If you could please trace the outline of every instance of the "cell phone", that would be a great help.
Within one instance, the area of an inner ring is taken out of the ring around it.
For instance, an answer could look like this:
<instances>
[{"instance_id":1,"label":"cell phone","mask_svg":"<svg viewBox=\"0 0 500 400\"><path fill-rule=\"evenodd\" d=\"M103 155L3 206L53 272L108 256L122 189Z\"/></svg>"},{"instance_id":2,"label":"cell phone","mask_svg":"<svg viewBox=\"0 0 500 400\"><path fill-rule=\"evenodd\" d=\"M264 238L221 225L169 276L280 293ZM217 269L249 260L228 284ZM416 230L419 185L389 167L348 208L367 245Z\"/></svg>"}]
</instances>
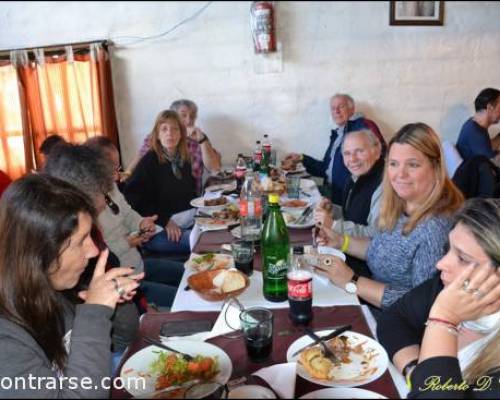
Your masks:
<instances>
[{"instance_id":1,"label":"cell phone","mask_svg":"<svg viewBox=\"0 0 500 400\"><path fill-rule=\"evenodd\" d=\"M162 324L160 330L160 336L186 336L201 332L209 331L213 328L214 322L210 320L195 320L191 321L181 320L174 320Z\"/></svg>"}]
</instances>

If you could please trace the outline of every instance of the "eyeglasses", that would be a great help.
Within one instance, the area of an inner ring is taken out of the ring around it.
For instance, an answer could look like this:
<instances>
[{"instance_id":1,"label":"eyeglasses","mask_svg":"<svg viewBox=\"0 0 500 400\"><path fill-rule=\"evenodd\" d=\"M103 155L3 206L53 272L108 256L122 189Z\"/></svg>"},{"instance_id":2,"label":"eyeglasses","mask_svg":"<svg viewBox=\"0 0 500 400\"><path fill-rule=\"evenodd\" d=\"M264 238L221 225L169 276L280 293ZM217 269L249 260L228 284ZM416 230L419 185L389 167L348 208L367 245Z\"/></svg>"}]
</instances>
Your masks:
<instances>
[{"instance_id":1,"label":"eyeglasses","mask_svg":"<svg viewBox=\"0 0 500 400\"><path fill-rule=\"evenodd\" d=\"M104 194L104 198L107 206L111 209L112 213L115 215L119 214L120 210L118 205L110 198L108 194Z\"/></svg>"}]
</instances>

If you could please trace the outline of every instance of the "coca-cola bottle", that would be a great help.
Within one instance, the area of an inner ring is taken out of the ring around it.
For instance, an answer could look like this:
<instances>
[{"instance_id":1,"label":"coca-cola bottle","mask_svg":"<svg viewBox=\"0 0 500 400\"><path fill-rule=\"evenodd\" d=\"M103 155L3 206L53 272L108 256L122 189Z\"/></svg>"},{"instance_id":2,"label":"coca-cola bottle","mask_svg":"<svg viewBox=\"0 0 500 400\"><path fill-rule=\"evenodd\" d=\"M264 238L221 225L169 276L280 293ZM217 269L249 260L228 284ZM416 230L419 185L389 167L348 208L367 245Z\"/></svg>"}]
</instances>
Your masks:
<instances>
[{"instance_id":1,"label":"coca-cola bottle","mask_svg":"<svg viewBox=\"0 0 500 400\"><path fill-rule=\"evenodd\" d=\"M287 300L287 272L288 268L290 247L288 230L280 210L279 199L279 194L273 193L269 195L269 203L268 207L269 213L266 219L262 232L261 246L262 254L263 290L263 294L266 300L274 302L281 302Z\"/></svg>"},{"instance_id":2,"label":"coca-cola bottle","mask_svg":"<svg viewBox=\"0 0 500 400\"><path fill-rule=\"evenodd\" d=\"M253 156L253 171L255 172L259 172L261 167L262 155L262 151L261 144L260 140L256 140L256 145Z\"/></svg>"},{"instance_id":3,"label":"coca-cola bottle","mask_svg":"<svg viewBox=\"0 0 500 400\"><path fill-rule=\"evenodd\" d=\"M304 251L303 246L295 246L293 250L293 259L287 274L288 288L289 312L289 316L293 324L300 325L306 325L311 321L313 316L312 309L312 274L309 270L304 268Z\"/></svg>"},{"instance_id":4,"label":"coca-cola bottle","mask_svg":"<svg viewBox=\"0 0 500 400\"><path fill-rule=\"evenodd\" d=\"M237 192L240 193L241 191L247 170L246 162L241 152L238 156L236 163L235 172L236 179L237 183Z\"/></svg>"},{"instance_id":5,"label":"coca-cola bottle","mask_svg":"<svg viewBox=\"0 0 500 400\"><path fill-rule=\"evenodd\" d=\"M243 184L240 196L240 217L241 239L248 241L256 241L260 239L262 223L262 209L260 185L258 174L250 171L246 173L245 180Z\"/></svg>"}]
</instances>

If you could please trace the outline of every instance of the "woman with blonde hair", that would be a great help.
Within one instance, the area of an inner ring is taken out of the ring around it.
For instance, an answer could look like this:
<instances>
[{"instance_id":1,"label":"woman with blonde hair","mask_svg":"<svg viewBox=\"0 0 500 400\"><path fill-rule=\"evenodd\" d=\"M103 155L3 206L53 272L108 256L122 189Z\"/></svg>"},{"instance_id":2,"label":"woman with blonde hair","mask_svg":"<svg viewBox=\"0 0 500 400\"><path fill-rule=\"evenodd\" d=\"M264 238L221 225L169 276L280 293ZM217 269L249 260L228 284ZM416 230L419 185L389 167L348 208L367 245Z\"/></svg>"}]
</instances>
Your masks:
<instances>
[{"instance_id":1,"label":"woman with blonde hair","mask_svg":"<svg viewBox=\"0 0 500 400\"><path fill-rule=\"evenodd\" d=\"M163 110L157 117L151 134L152 148L140 161L124 188L124 194L129 204L142 216L158 215L157 223L166 229L157 234L148 242L143 245L147 250L164 253L188 254L190 250L189 245L189 231L183 231L170 217L174 214L190 209L190 201L196 197L196 186L191 169L190 157L187 148L187 141L186 130L176 112L171 110Z\"/></svg>"},{"instance_id":2,"label":"woman with blonde hair","mask_svg":"<svg viewBox=\"0 0 500 400\"><path fill-rule=\"evenodd\" d=\"M462 206L463 196L447 176L439 137L430 127L422 123L412 123L402 127L390 141L383 180L383 193L377 233L372 238L352 237L346 234L341 235L324 226L320 226L317 243L335 247L352 256L366 261L373 278L360 277L347 265L339 259L335 257L332 267L327 270L318 268L318 272L327 275L333 283L351 293L355 293L370 304L378 308L388 307L408 291L431 277L435 271L434 265L443 254L447 236L451 225L451 216Z\"/></svg>"},{"instance_id":3,"label":"woman with blonde hair","mask_svg":"<svg viewBox=\"0 0 500 400\"><path fill-rule=\"evenodd\" d=\"M500 200L476 198L468 201L455 217L453 228L449 235L449 251L435 266L440 273L409 292L381 315L378 325L378 337L396 366L405 376L412 389L409 398L500 398Z\"/></svg>"}]
</instances>

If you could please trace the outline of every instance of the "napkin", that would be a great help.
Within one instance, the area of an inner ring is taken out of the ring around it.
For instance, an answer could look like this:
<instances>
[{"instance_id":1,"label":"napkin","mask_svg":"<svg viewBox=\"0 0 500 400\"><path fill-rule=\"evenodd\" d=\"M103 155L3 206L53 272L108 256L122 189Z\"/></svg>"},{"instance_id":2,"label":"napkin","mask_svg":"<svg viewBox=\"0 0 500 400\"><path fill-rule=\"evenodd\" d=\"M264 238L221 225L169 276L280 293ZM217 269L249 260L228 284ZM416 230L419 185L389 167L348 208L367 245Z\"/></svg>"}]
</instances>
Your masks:
<instances>
[{"instance_id":1,"label":"napkin","mask_svg":"<svg viewBox=\"0 0 500 400\"><path fill-rule=\"evenodd\" d=\"M252 375L256 375L266 381L278 395L281 398L286 399L295 398L296 370L296 363L294 362L288 363L276 364L272 366L263 368L253 373Z\"/></svg>"},{"instance_id":2,"label":"napkin","mask_svg":"<svg viewBox=\"0 0 500 400\"><path fill-rule=\"evenodd\" d=\"M327 254L336 256L340 258L345 262L346 258L345 254L338 250L334 248L326 246L318 246L317 249L318 254ZM316 273L315 275L314 273L314 279L319 282L326 286L330 283L330 279L326 276L322 275Z\"/></svg>"},{"instance_id":3,"label":"napkin","mask_svg":"<svg viewBox=\"0 0 500 400\"><path fill-rule=\"evenodd\" d=\"M234 333L235 331L240 329L240 322L239 317L241 310L231 302L227 302L222 309L211 331L201 332L191 335L179 337L166 337L160 336L161 341L167 342L171 340L188 340L203 341L225 334Z\"/></svg>"}]
</instances>

